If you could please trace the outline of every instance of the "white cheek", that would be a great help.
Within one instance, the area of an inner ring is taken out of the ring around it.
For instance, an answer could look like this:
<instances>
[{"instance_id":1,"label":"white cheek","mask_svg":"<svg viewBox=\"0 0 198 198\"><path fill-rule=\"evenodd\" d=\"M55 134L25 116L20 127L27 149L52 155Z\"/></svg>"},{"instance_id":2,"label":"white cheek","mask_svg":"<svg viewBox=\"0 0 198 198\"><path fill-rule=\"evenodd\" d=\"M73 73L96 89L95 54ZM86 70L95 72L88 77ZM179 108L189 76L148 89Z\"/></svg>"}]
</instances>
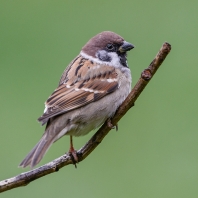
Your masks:
<instances>
[{"instance_id":1,"label":"white cheek","mask_svg":"<svg viewBox=\"0 0 198 198\"><path fill-rule=\"evenodd\" d=\"M111 66L112 65L115 67L123 67L120 63L120 59L117 53L115 52L110 52L109 51L108 56L111 57L111 61L109 62Z\"/></svg>"}]
</instances>

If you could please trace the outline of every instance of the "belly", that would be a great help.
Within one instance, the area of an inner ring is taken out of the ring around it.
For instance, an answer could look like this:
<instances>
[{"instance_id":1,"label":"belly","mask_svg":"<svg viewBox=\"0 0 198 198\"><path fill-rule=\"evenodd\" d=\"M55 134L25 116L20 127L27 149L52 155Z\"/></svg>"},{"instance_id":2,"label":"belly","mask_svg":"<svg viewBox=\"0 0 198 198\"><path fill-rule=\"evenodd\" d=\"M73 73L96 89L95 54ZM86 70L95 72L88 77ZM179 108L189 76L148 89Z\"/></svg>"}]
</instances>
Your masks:
<instances>
[{"instance_id":1,"label":"belly","mask_svg":"<svg viewBox=\"0 0 198 198\"><path fill-rule=\"evenodd\" d=\"M61 115L55 118L54 118L53 122L58 123L58 128L56 132L57 133L58 133L56 140L60 138L65 135L80 136L86 135L86 134L102 125L107 119L112 117L115 113L118 108L126 98L128 95L131 89L131 81L124 77L121 81L120 87L114 92L110 94L109 94L97 101L91 103L85 106L67 113ZM56 120L59 119L59 121Z\"/></svg>"},{"instance_id":2,"label":"belly","mask_svg":"<svg viewBox=\"0 0 198 198\"><path fill-rule=\"evenodd\" d=\"M68 131L65 135L69 135L78 136L85 135L94 129L95 129L102 125L107 119L112 117L115 113L118 108L126 98L128 96L130 89L130 83L129 83L122 86L116 91L115 92L108 95L98 101L92 103L79 109L77 115L73 119L73 124L74 122L72 129Z\"/></svg>"}]
</instances>

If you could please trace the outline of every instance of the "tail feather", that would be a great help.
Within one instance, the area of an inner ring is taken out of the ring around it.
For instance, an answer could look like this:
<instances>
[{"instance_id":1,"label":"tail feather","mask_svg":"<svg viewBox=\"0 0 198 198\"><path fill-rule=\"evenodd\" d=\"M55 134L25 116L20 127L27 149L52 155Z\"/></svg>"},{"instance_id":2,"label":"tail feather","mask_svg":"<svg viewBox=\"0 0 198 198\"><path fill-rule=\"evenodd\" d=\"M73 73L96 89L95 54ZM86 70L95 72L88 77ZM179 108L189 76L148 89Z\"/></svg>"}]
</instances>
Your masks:
<instances>
[{"instance_id":1,"label":"tail feather","mask_svg":"<svg viewBox=\"0 0 198 198\"><path fill-rule=\"evenodd\" d=\"M19 167L23 167L24 168L29 165L30 165L31 161L32 158L37 148L40 143L40 140L35 146L23 160L19 165Z\"/></svg>"},{"instance_id":2,"label":"tail feather","mask_svg":"<svg viewBox=\"0 0 198 198\"><path fill-rule=\"evenodd\" d=\"M19 166L25 168L26 166L30 166L32 168L38 164L41 160L50 147L54 141L54 138L47 139L46 135L45 133L41 139L30 152L24 159L20 164Z\"/></svg>"}]
</instances>

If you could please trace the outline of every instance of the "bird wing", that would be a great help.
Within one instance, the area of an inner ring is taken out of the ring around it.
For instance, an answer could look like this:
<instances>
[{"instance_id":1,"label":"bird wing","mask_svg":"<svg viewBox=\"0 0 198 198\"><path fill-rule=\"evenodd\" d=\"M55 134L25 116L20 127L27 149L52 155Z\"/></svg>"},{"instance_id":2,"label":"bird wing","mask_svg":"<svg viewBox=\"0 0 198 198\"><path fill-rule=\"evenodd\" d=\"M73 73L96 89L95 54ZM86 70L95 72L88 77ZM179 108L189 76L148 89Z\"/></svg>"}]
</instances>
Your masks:
<instances>
[{"instance_id":1,"label":"bird wing","mask_svg":"<svg viewBox=\"0 0 198 198\"><path fill-rule=\"evenodd\" d=\"M45 103L46 108L43 115L37 120L43 124L44 124L51 118L55 116L78 108L88 104L94 102L111 93L118 89L119 85L118 79L118 75L114 67L111 66L94 63L91 61L80 56L74 61L65 71L62 76L60 83L58 87L52 94Z\"/></svg>"}]
</instances>

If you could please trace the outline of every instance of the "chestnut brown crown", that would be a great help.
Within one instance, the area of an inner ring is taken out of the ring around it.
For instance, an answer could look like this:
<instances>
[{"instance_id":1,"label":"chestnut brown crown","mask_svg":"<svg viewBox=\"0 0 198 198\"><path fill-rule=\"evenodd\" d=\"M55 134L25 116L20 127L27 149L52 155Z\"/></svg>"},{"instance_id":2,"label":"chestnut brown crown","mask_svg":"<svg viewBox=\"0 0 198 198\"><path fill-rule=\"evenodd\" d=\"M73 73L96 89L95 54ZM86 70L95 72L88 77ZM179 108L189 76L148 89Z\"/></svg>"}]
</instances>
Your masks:
<instances>
[{"instance_id":1,"label":"chestnut brown crown","mask_svg":"<svg viewBox=\"0 0 198 198\"><path fill-rule=\"evenodd\" d=\"M106 49L104 48L108 45L107 44L111 43L115 45L121 46L123 44L124 40L121 36L113 32L109 31L104 31L91 38L82 49L82 51L88 55L93 56L91 57L96 57L96 52L102 49Z\"/></svg>"}]
</instances>

